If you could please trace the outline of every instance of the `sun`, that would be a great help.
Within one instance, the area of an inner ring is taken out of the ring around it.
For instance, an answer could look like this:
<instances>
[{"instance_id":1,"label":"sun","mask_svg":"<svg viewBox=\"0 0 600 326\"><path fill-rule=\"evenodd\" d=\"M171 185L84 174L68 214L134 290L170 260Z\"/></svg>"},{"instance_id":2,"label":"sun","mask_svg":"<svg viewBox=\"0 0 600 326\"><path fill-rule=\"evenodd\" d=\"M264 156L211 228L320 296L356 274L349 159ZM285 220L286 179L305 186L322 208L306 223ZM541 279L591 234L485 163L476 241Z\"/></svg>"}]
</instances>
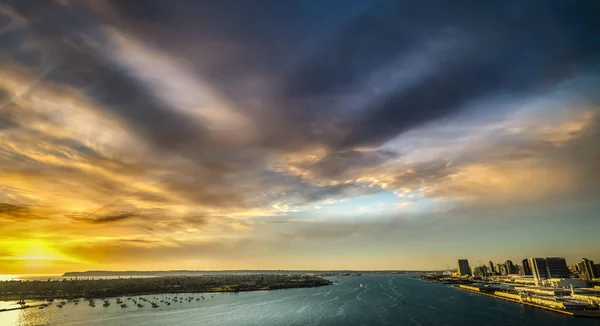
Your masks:
<instances>
[{"instance_id":1,"label":"sun","mask_svg":"<svg viewBox=\"0 0 600 326\"><path fill-rule=\"evenodd\" d=\"M27 261L48 261L63 260L64 255L56 250L50 245L40 240L30 240L21 242L18 247L11 248L15 254L13 257L14 260Z\"/></svg>"},{"instance_id":2,"label":"sun","mask_svg":"<svg viewBox=\"0 0 600 326\"><path fill-rule=\"evenodd\" d=\"M3 260L7 260L12 261L12 266L20 266L20 269L29 272L67 262L76 262L77 260L64 254L58 250L51 244L42 240L20 240L9 243L11 254L9 257L3 257Z\"/></svg>"}]
</instances>

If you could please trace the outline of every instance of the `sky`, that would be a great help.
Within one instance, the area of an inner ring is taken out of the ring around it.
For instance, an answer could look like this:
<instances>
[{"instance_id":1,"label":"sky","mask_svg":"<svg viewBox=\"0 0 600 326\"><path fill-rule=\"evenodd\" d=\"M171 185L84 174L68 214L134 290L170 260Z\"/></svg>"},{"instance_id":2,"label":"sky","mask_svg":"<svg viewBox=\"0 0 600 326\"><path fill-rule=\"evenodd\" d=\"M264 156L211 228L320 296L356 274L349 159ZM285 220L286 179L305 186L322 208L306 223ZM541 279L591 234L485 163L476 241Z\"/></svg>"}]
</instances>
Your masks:
<instances>
[{"instance_id":1,"label":"sky","mask_svg":"<svg viewBox=\"0 0 600 326\"><path fill-rule=\"evenodd\" d=\"M92 270L243 269L444 269L456 267L456 258L468 258L472 264L537 256L563 256L572 265L584 257L600 260L600 26L598 1L408 1L225 0L221 1L13 0L0 3L0 274L45 273Z\"/></svg>"}]
</instances>

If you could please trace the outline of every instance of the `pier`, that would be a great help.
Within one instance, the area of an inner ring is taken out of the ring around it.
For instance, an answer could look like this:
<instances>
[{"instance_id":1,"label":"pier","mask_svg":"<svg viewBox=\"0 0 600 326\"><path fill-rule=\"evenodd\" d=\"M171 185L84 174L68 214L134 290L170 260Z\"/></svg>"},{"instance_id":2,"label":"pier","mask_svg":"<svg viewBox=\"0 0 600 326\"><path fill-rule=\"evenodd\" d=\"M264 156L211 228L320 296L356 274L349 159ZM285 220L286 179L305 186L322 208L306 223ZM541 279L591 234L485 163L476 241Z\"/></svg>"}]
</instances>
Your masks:
<instances>
[{"instance_id":1,"label":"pier","mask_svg":"<svg viewBox=\"0 0 600 326\"><path fill-rule=\"evenodd\" d=\"M511 302L547 310L567 315L581 317L600 318L600 310L572 310L574 311L553 308L548 306L537 304L530 302L519 300L506 296L497 295L496 292L490 293L473 290L465 286L453 286L451 287L468 292L486 296Z\"/></svg>"}]
</instances>

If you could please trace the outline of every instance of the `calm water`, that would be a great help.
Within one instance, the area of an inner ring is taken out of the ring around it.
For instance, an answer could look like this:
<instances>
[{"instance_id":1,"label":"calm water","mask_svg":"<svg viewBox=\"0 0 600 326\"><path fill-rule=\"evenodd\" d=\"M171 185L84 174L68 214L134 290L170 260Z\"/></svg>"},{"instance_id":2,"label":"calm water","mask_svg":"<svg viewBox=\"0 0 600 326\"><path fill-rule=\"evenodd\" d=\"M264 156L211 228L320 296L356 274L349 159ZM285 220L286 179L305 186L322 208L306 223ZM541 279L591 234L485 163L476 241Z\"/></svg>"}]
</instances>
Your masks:
<instances>
[{"instance_id":1,"label":"calm water","mask_svg":"<svg viewBox=\"0 0 600 326\"><path fill-rule=\"evenodd\" d=\"M600 325L600 320L576 318L469 293L402 275L366 275L358 277L331 277L339 282L332 286L317 288L252 292L233 294L204 294L206 300L178 303L173 303L169 306L160 303L160 308L152 309L148 303L142 308L138 308L128 299L129 308L122 309L111 300L111 307L102 308L102 301L96 300L96 308L90 308L84 300L78 305L69 302L63 309L56 308L56 303L42 310L36 308L0 313L0 325L297 325L503 325ZM3 307L15 304L4 302ZM160 298L173 295L159 295ZM152 295L144 297L151 299Z\"/></svg>"}]
</instances>

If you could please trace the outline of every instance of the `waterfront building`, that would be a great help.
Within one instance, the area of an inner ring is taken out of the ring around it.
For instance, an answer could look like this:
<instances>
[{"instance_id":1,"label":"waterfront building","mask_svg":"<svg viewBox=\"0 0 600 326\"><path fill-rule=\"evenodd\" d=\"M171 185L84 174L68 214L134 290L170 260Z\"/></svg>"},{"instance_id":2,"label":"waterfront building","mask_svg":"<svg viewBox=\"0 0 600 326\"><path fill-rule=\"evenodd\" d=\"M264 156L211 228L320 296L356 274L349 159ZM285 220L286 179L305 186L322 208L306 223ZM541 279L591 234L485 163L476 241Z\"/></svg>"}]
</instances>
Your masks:
<instances>
[{"instance_id":1,"label":"waterfront building","mask_svg":"<svg viewBox=\"0 0 600 326\"><path fill-rule=\"evenodd\" d=\"M489 271L490 275L494 275L496 272L494 268L494 265L492 261L489 261Z\"/></svg>"},{"instance_id":2,"label":"waterfront building","mask_svg":"<svg viewBox=\"0 0 600 326\"><path fill-rule=\"evenodd\" d=\"M556 288L562 288L569 289L571 286L577 288L584 288L588 287L588 282L584 280L579 279L565 278L561 279L557 278L553 278L546 280L546 284L551 287Z\"/></svg>"},{"instance_id":3,"label":"waterfront building","mask_svg":"<svg viewBox=\"0 0 600 326\"><path fill-rule=\"evenodd\" d=\"M600 275L596 275L596 269L593 261L583 257L583 261L578 264L578 268L580 272L584 274L587 280L591 280L595 278L600 278Z\"/></svg>"},{"instance_id":4,"label":"waterfront building","mask_svg":"<svg viewBox=\"0 0 600 326\"><path fill-rule=\"evenodd\" d=\"M569 269L572 274L578 274L580 271L579 266L576 264L572 265L569 265Z\"/></svg>"},{"instance_id":5,"label":"waterfront building","mask_svg":"<svg viewBox=\"0 0 600 326\"><path fill-rule=\"evenodd\" d=\"M457 272L459 276L470 276L472 275L470 267L467 259L459 259L457 265Z\"/></svg>"},{"instance_id":6,"label":"waterfront building","mask_svg":"<svg viewBox=\"0 0 600 326\"><path fill-rule=\"evenodd\" d=\"M507 271L507 266L504 264L499 264L499 269L500 275L503 275L504 276L509 274L508 269Z\"/></svg>"},{"instance_id":7,"label":"waterfront building","mask_svg":"<svg viewBox=\"0 0 600 326\"><path fill-rule=\"evenodd\" d=\"M546 264L546 260L543 258L529 258L529 265L530 267L536 283L538 283L542 280L549 278L548 275Z\"/></svg>"},{"instance_id":8,"label":"waterfront building","mask_svg":"<svg viewBox=\"0 0 600 326\"><path fill-rule=\"evenodd\" d=\"M565 258L553 257L546 257L546 264L548 272L548 278L553 278L566 279L571 278L570 272L567 265Z\"/></svg>"},{"instance_id":9,"label":"waterfront building","mask_svg":"<svg viewBox=\"0 0 600 326\"><path fill-rule=\"evenodd\" d=\"M512 279L515 284L535 285L536 285L536 282L532 275L522 275L518 276L513 276Z\"/></svg>"},{"instance_id":10,"label":"waterfront building","mask_svg":"<svg viewBox=\"0 0 600 326\"><path fill-rule=\"evenodd\" d=\"M491 275L489 274L486 266L484 265L480 265L482 266L475 267L473 270L473 276L484 277Z\"/></svg>"},{"instance_id":11,"label":"waterfront building","mask_svg":"<svg viewBox=\"0 0 600 326\"><path fill-rule=\"evenodd\" d=\"M506 268L507 272L507 274L513 274L517 273L514 271L516 270L515 266L511 260L507 260L505 263Z\"/></svg>"},{"instance_id":12,"label":"waterfront building","mask_svg":"<svg viewBox=\"0 0 600 326\"><path fill-rule=\"evenodd\" d=\"M537 283L541 282L540 281L552 278L561 279L570 279L570 272L567 266L565 258L555 257L547 257L545 258L529 258L529 265L532 271L532 273Z\"/></svg>"},{"instance_id":13,"label":"waterfront building","mask_svg":"<svg viewBox=\"0 0 600 326\"><path fill-rule=\"evenodd\" d=\"M522 267L523 265L522 272L523 270L523 275L532 275L531 266L530 268L529 260L527 259L523 259L522 262Z\"/></svg>"}]
</instances>

